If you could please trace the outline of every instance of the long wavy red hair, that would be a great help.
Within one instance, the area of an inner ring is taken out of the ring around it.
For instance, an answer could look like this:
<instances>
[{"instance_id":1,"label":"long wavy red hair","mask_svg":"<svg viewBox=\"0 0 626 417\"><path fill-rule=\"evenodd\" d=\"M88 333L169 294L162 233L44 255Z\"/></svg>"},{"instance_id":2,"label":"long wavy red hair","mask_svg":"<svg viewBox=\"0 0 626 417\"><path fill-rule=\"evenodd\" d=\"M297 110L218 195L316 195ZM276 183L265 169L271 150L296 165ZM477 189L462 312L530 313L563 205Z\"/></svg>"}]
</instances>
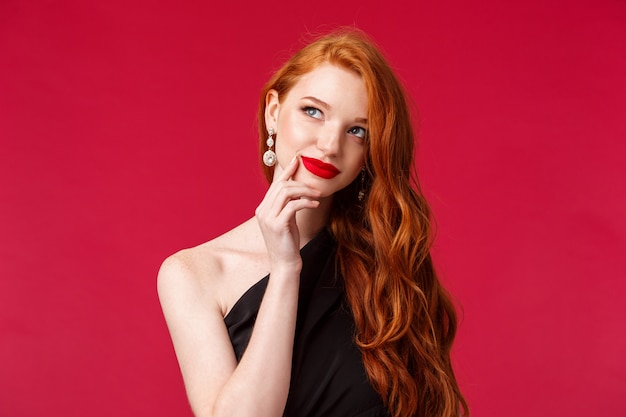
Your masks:
<instances>
[{"instance_id":1,"label":"long wavy red hair","mask_svg":"<svg viewBox=\"0 0 626 417\"><path fill-rule=\"evenodd\" d=\"M264 112L266 94L273 88L281 99L301 77L323 63L330 63L356 72L363 78L368 94L368 138L365 144L365 199L360 203L356 195L362 186L360 178L334 196L329 228L338 243L338 264L344 278L347 299L354 316L356 327L356 342L362 353L364 364L372 385L379 392L393 417L424 416L456 417L469 414L468 406L459 389L450 361L450 353L457 325L454 305L436 275L430 253L433 235L429 208L420 190L414 168L414 137L410 114L403 88L378 48L360 31L351 28L339 30L316 39L295 54L268 82L262 91L258 115L261 154L266 150L265 141L266 131ZM272 180L273 168L263 167L268 181Z\"/></svg>"}]
</instances>

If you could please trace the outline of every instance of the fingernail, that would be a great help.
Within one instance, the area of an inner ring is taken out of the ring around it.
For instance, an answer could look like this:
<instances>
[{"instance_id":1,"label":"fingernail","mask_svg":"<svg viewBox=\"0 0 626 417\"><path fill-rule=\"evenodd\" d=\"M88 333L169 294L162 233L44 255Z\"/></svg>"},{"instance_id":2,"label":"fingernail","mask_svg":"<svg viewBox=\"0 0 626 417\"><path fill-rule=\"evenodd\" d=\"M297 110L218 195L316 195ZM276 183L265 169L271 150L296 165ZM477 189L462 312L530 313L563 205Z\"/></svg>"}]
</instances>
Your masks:
<instances>
[{"instance_id":1,"label":"fingernail","mask_svg":"<svg viewBox=\"0 0 626 417\"><path fill-rule=\"evenodd\" d=\"M291 161L290 164L293 164L297 159L297 154L295 155L294 156Z\"/></svg>"}]
</instances>

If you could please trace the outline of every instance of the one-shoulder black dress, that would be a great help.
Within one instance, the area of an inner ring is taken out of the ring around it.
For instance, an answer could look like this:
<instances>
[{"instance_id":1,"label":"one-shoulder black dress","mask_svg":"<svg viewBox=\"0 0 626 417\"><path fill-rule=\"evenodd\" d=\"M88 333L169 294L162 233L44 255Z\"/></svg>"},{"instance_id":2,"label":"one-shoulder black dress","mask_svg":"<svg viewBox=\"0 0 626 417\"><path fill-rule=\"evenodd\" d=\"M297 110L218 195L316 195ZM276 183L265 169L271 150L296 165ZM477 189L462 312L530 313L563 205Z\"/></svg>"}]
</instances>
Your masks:
<instances>
[{"instance_id":1,"label":"one-shoulder black dress","mask_svg":"<svg viewBox=\"0 0 626 417\"><path fill-rule=\"evenodd\" d=\"M301 253L303 264L301 276L290 389L283 417L388 417L387 412L380 397L370 385L363 365L360 351L354 342L355 327L353 318L344 297L343 282L335 267L336 244L328 231L324 230L302 248ZM248 343L261 302L270 277L266 276L245 292L224 319L238 360L240 360ZM273 358L267 358L269 367Z\"/></svg>"}]
</instances>

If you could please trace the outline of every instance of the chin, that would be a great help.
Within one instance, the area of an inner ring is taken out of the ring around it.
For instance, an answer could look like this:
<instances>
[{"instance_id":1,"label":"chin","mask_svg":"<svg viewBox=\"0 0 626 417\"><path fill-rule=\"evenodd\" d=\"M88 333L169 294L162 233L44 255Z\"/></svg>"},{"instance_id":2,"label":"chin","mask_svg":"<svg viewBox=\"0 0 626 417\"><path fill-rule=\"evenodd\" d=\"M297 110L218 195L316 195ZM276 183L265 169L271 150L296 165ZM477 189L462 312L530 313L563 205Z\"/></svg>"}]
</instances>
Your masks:
<instances>
[{"instance_id":1,"label":"chin","mask_svg":"<svg viewBox=\"0 0 626 417\"><path fill-rule=\"evenodd\" d=\"M307 172L302 172L304 173L297 172L293 179L321 192L325 196L331 195L338 190L335 187L331 185L329 180L317 177Z\"/></svg>"}]
</instances>

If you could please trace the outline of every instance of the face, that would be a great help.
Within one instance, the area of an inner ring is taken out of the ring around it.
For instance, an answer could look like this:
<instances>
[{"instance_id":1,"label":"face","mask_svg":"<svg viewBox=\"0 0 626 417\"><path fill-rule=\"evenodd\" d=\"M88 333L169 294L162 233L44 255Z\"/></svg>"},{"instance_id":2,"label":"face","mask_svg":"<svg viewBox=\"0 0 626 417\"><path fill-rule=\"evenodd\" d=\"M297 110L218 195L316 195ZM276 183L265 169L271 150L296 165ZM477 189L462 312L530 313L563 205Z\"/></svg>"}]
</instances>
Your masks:
<instances>
[{"instance_id":1,"label":"face","mask_svg":"<svg viewBox=\"0 0 626 417\"><path fill-rule=\"evenodd\" d=\"M274 128L276 135L275 151L277 155L275 178L296 154L300 160L299 166L293 180L300 181L321 192L323 197L327 197L350 184L359 174L364 162L364 144L367 133L367 116L368 106L367 93L364 82L357 73L329 64L322 64L300 78L284 98L280 101L276 92L272 90L268 93L265 112L266 126Z\"/></svg>"}]
</instances>

